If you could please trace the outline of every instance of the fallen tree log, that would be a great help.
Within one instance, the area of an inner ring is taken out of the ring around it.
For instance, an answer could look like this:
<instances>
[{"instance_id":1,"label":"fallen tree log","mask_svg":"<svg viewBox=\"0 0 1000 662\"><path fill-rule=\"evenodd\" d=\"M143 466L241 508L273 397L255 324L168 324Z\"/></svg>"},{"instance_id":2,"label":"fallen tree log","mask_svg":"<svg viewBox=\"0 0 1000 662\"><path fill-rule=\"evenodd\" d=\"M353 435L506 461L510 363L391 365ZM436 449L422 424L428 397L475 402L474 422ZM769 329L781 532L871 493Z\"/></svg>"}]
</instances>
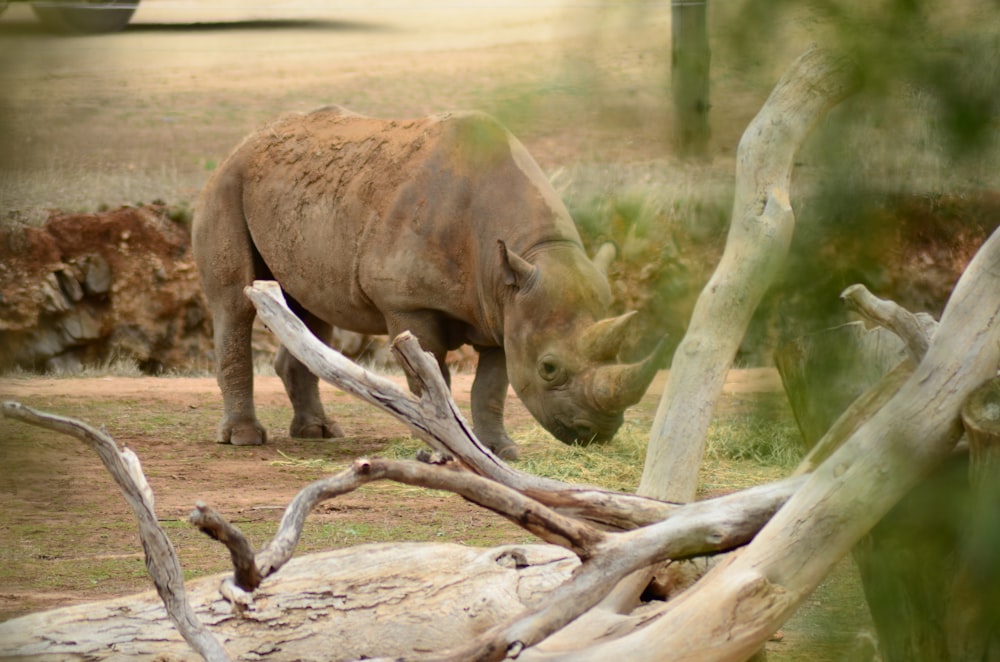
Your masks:
<instances>
[{"instance_id":1,"label":"fallen tree log","mask_svg":"<svg viewBox=\"0 0 1000 662\"><path fill-rule=\"evenodd\" d=\"M380 656L402 657L461 645L515 613L537 606L554 588L569 578L580 563L573 553L551 545L526 545L481 549L452 544L401 543L365 545L293 559L259 588L252 608L239 615L218 593L223 574L188 582L187 592L198 618L223 642L232 659L316 660L351 660ZM125 658L140 660L194 660L199 658L174 629L157 594L152 591L139 595L42 612L0 623L0 659L26 658L110 660Z\"/></svg>"}]
</instances>

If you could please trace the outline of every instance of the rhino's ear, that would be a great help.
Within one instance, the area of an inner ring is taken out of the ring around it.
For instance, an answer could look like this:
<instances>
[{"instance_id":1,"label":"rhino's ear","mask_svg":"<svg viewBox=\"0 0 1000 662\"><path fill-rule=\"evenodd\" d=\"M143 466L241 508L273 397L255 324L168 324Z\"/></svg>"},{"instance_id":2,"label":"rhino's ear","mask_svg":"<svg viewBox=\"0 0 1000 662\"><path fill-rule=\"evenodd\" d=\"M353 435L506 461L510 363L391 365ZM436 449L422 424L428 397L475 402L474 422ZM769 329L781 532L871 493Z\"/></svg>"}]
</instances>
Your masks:
<instances>
[{"instance_id":1,"label":"rhino's ear","mask_svg":"<svg viewBox=\"0 0 1000 662\"><path fill-rule=\"evenodd\" d=\"M611 263L616 259L618 250L616 245L613 242L609 241L601 245L593 257L593 261L595 265L601 273L607 276Z\"/></svg>"},{"instance_id":2,"label":"rhino's ear","mask_svg":"<svg viewBox=\"0 0 1000 662\"><path fill-rule=\"evenodd\" d=\"M535 272L536 268L517 254L508 250L505 244L502 240L498 240L498 249L504 282L507 285L516 287L520 289L524 288Z\"/></svg>"}]
</instances>

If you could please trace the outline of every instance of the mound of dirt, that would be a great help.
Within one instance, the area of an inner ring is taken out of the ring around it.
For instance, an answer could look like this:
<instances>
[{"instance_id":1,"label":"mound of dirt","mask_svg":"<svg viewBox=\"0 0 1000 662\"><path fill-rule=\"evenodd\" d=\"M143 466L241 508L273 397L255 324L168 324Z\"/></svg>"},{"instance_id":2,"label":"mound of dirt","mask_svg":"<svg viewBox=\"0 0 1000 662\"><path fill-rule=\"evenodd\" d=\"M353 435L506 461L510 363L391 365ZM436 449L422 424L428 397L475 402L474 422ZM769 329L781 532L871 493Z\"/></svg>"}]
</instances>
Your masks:
<instances>
[{"instance_id":1,"label":"mound of dirt","mask_svg":"<svg viewBox=\"0 0 1000 662\"><path fill-rule=\"evenodd\" d=\"M53 214L41 227L11 226L0 228L0 367L18 366L31 370L71 370L87 364L107 363L119 357L132 357L145 372L154 373L169 367L208 362L210 350L210 325L190 251L189 228L171 219L165 206L149 206L140 208L126 207L104 213L86 214Z\"/></svg>"}]
</instances>

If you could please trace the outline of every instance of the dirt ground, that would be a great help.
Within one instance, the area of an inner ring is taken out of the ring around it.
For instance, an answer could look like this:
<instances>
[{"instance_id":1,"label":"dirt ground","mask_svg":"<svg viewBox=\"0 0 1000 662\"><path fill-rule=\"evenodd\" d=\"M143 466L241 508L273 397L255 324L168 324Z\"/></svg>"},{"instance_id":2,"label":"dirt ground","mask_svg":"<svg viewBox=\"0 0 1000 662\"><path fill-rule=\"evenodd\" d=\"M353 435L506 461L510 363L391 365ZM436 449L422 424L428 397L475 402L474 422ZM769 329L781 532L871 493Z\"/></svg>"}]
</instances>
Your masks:
<instances>
[{"instance_id":1,"label":"dirt ground","mask_svg":"<svg viewBox=\"0 0 1000 662\"><path fill-rule=\"evenodd\" d=\"M196 499L211 504L247 531L257 545L270 538L287 502L306 484L357 457L390 453L401 441L416 449L403 424L329 385L321 385L325 404L340 420L349 438L324 442L289 439L286 430L291 411L278 377L257 376L255 402L272 438L262 447L238 448L214 443L214 431L222 405L214 378L126 377L50 378L29 376L0 379L0 400L15 400L44 411L70 416L104 429L117 441L138 453L156 496L157 513L178 548L185 571L192 577L227 569L225 552L185 523ZM80 441L7 419L0 419L4 471L0 472L0 520L6 569L0 590L0 619L30 612L149 588L132 516L95 454ZM516 527L455 497L378 484L339 498L313 515L301 551L409 535L414 540L438 537L479 545L532 539ZM757 395L780 392L780 381L773 370L733 370L726 386L724 411L745 406ZM516 438L529 438L523 446L526 457L545 445L559 445L550 436L537 433L537 425L515 397L508 399L507 425ZM628 412L630 424L647 428L666 377L661 373L642 403ZM472 374L454 375L453 391L459 404L467 411ZM50 566L51 573L17 573L17 566ZM123 572L122 559L135 560ZM114 568L102 566L101 561L120 563Z\"/></svg>"}]
</instances>

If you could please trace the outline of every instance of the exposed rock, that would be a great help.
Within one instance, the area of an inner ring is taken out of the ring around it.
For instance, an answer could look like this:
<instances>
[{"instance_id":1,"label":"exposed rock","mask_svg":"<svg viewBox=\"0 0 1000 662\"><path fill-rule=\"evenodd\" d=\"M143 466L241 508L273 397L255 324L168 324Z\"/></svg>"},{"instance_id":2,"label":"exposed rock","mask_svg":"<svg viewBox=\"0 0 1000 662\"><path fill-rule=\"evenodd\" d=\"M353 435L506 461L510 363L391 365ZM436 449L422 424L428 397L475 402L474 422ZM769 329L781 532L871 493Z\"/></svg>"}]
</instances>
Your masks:
<instances>
[{"instance_id":1,"label":"exposed rock","mask_svg":"<svg viewBox=\"0 0 1000 662\"><path fill-rule=\"evenodd\" d=\"M190 252L189 229L168 219L165 207L137 208L127 207L101 214L53 214L42 227L13 226L0 229L0 368L68 369L129 356L148 372L195 364L210 365L210 328Z\"/></svg>"}]
</instances>

